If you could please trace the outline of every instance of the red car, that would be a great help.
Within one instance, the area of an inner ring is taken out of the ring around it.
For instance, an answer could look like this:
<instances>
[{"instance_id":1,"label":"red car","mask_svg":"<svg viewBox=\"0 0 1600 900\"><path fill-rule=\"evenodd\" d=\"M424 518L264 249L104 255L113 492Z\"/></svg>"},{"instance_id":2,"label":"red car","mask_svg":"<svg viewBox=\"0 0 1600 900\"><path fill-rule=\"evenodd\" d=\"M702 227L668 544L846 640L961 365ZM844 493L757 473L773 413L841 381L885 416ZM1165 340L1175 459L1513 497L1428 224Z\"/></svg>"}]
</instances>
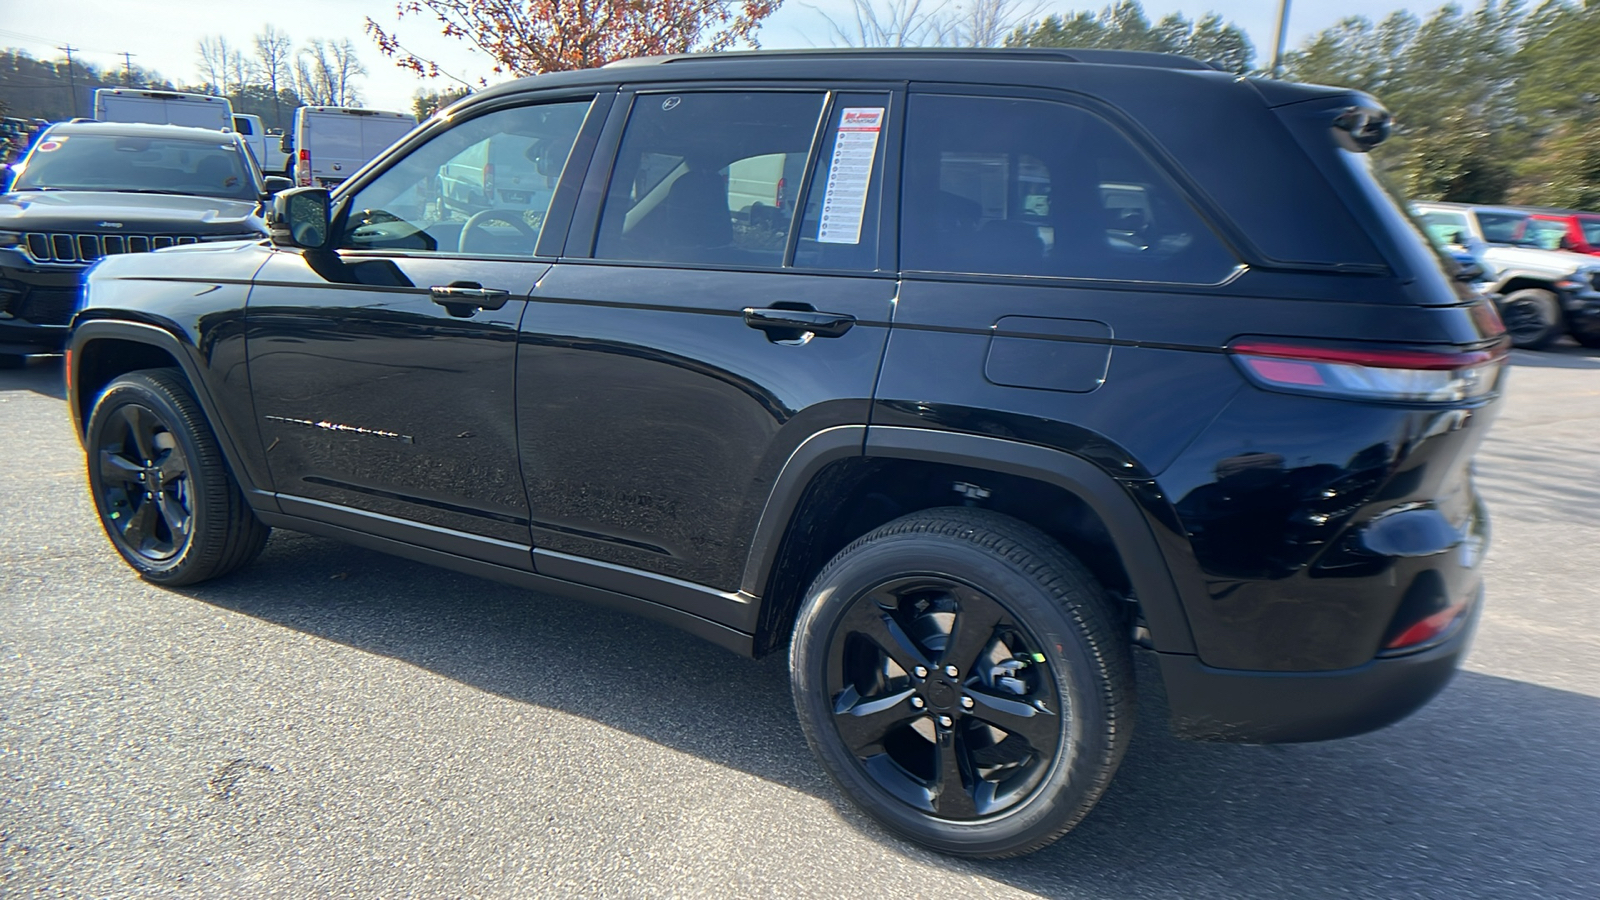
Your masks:
<instances>
[{"instance_id":1,"label":"red car","mask_svg":"<svg viewBox=\"0 0 1600 900\"><path fill-rule=\"evenodd\" d=\"M1562 250L1600 256L1600 213L1543 212L1534 214L1528 222L1526 228L1527 235L1545 249Z\"/></svg>"}]
</instances>

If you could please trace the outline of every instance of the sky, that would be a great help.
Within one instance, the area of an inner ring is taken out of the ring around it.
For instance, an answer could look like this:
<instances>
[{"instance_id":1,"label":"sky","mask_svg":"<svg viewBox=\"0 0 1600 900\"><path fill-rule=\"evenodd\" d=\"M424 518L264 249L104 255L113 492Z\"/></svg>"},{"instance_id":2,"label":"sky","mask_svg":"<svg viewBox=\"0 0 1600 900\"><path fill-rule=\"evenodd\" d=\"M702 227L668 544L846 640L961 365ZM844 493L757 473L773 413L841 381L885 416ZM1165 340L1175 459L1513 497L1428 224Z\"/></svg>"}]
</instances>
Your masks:
<instances>
[{"instance_id":1,"label":"sky","mask_svg":"<svg viewBox=\"0 0 1600 900\"><path fill-rule=\"evenodd\" d=\"M134 54L132 62L174 81L198 81L195 44L206 36L221 35L242 46L267 23L287 32L297 44L309 38L351 38L370 74L357 82L367 107L410 111L412 98L419 89L443 89L449 82L422 79L384 59L362 29L367 15L394 25L394 0L35 0L0 0L0 47L22 49L39 58L60 58L59 45L74 45L74 58L104 68L122 67L124 51ZM1145 9L1152 21L1174 10L1194 19L1214 10L1247 30L1256 46L1258 61L1270 60L1278 0L1144 0ZM766 48L829 46L830 28L824 14L842 16L849 8L848 0L788 0L763 26L757 37ZM436 59L444 69L469 80L491 75L485 56L467 51L465 43L437 35L437 27L415 17L396 27L404 43L420 55ZM1401 0L1292 0L1289 46L1349 15L1365 15L1377 19L1406 4ZM1108 0L1079 3L1042 0L1041 14L1100 9ZM1417 5L1412 10L1424 15L1443 1Z\"/></svg>"}]
</instances>

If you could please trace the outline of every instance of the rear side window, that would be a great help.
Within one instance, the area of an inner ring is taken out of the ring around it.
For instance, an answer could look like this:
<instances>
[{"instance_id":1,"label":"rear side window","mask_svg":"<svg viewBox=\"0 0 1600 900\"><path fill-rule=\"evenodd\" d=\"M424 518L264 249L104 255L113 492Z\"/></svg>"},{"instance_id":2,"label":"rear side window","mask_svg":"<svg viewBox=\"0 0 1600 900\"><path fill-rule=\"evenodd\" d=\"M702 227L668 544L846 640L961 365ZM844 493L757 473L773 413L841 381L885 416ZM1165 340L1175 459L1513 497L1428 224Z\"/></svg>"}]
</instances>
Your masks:
<instances>
[{"instance_id":1,"label":"rear side window","mask_svg":"<svg viewBox=\"0 0 1600 900\"><path fill-rule=\"evenodd\" d=\"M824 94L805 92L710 92L673 94L642 94L633 102L601 216L594 256L601 259L738 267L781 267L793 217L792 193L803 174L823 106Z\"/></svg>"},{"instance_id":2,"label":"rear side window","mask_svg":"<svg viewBox=\"0 0 1600 900\"><path fill-rule=\"evenodd\" d=\"M1529 217L1511 213L1489 212L1475 212L1484 238L1489 242L1498 244L1521 245L1533 246L1533 242L1524 232Z\"/></svg>"},{"instance_id":3,"label":"rear side window","mask_svg":"<svg viewBox=\"0 0 1600 900\"><path fill-rule=\"evenodd\" d=\"M900 258L904 270L1208 284L1222 282L1237 265L1236 259L1202 221L1175 186L1131 142L1102 119L1086 111L1047 100L923 95L912 97L907 127Z\"/></svg>"},{"instance_id":4,"label":"rear side window","mask_svg":"<svg viewBox=\"0 0 1600 900\"><path fill-rule=\"evenodd\" d=\"M1463 214L1437 211L1423 211L1416 217L1431 239L1440 246L1465 245L1469 234L1467 221Z\"/></svg>"}]
</instances>

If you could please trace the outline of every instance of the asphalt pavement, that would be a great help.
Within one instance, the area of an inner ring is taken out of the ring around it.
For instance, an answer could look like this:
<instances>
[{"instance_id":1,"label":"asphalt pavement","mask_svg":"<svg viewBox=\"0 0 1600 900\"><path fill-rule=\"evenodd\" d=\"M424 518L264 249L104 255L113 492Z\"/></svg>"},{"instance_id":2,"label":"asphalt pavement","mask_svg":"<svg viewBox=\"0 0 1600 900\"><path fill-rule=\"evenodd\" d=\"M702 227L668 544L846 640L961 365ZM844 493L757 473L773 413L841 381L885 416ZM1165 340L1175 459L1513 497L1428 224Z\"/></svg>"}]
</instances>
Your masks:
<instances>
[{"instance_id":1,"label":"asphalt pavement","mask_svg":"<svg viewBox=\"0 0 1600 900\"><path fill-rule=\"evenodd\" d=\"M1453 898L1584 898L1600 893L1600 352L1572 348L1516 355L1505 408L1478 460L1494 526L1487 609L1467 667L1436 701L1406 721L1372 735L1321 744L1264 747L1184 743L1166 734L1159 687L1143 672L1140 730L1112 788L1079 829L1037 855L995 863L956 862L891 838L847 805L811 758L793 716L783 658L749 661L654 623L293 533L276 532L259 561L231 578L177 591L142 583L111 551L91 511L54 361L0 374L0 799L0 894L9 897L669 897Z\"/></svg>"}]
</instances>

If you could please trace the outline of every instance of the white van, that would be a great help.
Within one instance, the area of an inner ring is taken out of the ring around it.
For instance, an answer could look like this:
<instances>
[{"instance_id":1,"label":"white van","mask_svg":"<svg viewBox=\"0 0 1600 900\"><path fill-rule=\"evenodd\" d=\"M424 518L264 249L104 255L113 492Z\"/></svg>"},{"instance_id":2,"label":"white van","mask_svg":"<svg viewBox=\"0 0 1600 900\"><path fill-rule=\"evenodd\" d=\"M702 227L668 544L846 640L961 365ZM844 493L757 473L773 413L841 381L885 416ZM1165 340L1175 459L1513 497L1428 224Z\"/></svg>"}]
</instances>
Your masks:
<instances>
[{"instance_id":1,"label":"white van","mask_svg":"<svg viewBox=\"0 0 1600 900\"><path fill-rule=\"evenodd\" d=\"M259 116L251 114L234 114L232 118L233 130L243 137L244 141L263 173L275 175L286 174L289 167L289 154L285 152L281 146L281 134L270 134Z\"/></svg>"},{"instance_id":2,"label":"white van","mask_svg":"<svg viewBox=\"0 0 1600 900\"><path fill-rule=\"evenodd\" d=\"M320 185L330 187L345 180L363 165L415 128L416 118L404 113L342 107L301 107L296 113L293 135L284 137L285 150L292 149L294 156L294 178L299 186Z\"/></svg>"},{"instance_id":3,"label":"white van","mask_svg":"<svg viewBox=\"0 0 1600 900\"><path fill-rule=\"evenodd\" d=\"M99 121L133 123L170 124L227 131L234 127L231 104L226 98L208 95L126 88L99 88L94 93L94 118Z\"/></svg>"}]
</instances>

